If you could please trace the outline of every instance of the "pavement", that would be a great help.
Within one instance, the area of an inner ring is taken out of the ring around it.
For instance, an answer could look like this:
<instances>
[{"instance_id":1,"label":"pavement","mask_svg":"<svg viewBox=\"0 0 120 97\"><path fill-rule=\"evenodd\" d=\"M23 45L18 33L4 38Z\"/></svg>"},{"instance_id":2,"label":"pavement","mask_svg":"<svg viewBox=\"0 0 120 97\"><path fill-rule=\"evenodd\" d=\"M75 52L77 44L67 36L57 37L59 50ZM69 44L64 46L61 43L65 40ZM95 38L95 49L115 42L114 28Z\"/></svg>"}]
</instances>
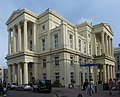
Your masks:
<instances>
[{"instance_id":1,"label":"pavement","mask_svg":"<svg viewBox=\"0 0 120 97\"><path fill-rule=\"evenodd\" d=\"M81 97L79 96L78 96L80 92L80 95L81 93L83 97L90 97L90 95L85 92L87 91L81 91L80 88L76 87L74 89L64 88L53 88L53 94L57 95L53 97ZM120 92L117 90L112 91L113 93L113 95L109 95L109 91L108 90L104 90L103 92L102 85L98 85L97 88L97 93L91 94L91 97L120 97Z\"/></svg>"}]
</instances>

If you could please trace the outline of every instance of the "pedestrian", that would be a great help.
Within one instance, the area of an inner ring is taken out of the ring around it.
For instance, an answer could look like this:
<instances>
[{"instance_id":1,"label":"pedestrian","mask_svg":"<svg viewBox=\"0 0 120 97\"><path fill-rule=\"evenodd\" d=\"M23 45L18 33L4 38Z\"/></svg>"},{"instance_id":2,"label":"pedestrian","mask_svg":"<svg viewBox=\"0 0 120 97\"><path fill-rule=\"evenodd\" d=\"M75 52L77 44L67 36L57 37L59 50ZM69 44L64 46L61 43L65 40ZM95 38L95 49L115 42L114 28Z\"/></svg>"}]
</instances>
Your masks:
<instances>
[{"instance_id":1,"label":"pedestrian","mask_svg":"<svg viewBox=\"0 0 120 97\"><path fill-rule=\"evenodd\" d=\"M83 84L83 89L86 90L88 86L88 82L89 84L88 79L85 79L84 86Z\"/></svg>"},{"instance_id":2,"label":"pedestrian","mask_svg":"<svg viewBox=\"0 0 120 97\"><path fill-rule=\"evenodd\" d=\"M95 93L95 91L93 87L93 84L90 82L88 86L87 85L86 93L92 95L90 94Z\"/></svg>"},{"instance_id":3,"label":"pedestrian","mask_svg":"<svg viewBox=\"0 0 120 97\"><path fill-rule=\"evenodd\" d=\"M0 95L5 95L6 97L6 92L4 90L2 83L0 83Z\"/></svg>"},{"instance_id":4,"label":"pedestrian","mask_svg":"<svg viewBox=\"0 0 120 97\"><path fill-rule=\"evenodd\" d=\"M109 90L109 94L112 95L113 95L112 91L113 83L112 79L109 79L109 84L108 82Z\"/></svg>"}]
</instances>

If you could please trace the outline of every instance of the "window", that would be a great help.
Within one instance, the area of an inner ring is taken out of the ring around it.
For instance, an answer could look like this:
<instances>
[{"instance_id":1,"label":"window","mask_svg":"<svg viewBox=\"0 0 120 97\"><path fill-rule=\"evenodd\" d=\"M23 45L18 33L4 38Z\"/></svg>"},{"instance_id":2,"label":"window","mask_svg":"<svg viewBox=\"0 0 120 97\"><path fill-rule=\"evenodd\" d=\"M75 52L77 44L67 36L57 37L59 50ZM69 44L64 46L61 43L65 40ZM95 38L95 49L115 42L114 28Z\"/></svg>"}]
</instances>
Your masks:
<instances>
[{"instance_id":1,"label":"window","mask_svg":"<svg viewBox=\"0 0 120 97\"><path fill-rule=\"evenodd\" d=\"M86 42L84 42L84 53L86 53Z\"/></svg>"},{"instance_id":2,"label":"window","mask_svg":"<svg viewBox=\"0 0 120 97\"><path fill-rule=\"evenodd\" d=\"M55 61L55 66L59 66L59 57L54 57Z\"/></svg>"},{"instance_id":3,"label":"window","mask_svg":"<svg viewBox=\"0 0 120 97\"><path fill-rule=\"evenodd\" d=\"M69 39L70 37L70 48L73 48L73 35L70 34Z\"/></svg>"},{"instance_id":4,"label":"window","mask_svg":"<svg viewBox=\"0 0 120 97\"><path fill-rule=\"evenodd\" d=\"M120 69L120 65L116 66L118 67L118 72Z\"/></svg>"},{"instance_id":5,"label":"window","mask_svg":"<svg viewBox=\"0 0 120 97\"><path fill-rule=\"evenodd\" d=\"M82 62L81 61L81 57L79 55L79 66Z\"/></svg>"},{"instance_id":6,"label":"window","mask_svg":"<svg viewBox=\"0 0 120 97\"><path fill-rule=\"evenodd\" d=\"M97 55L99 55L99 47L97 47Z\"/></svg>"},{"instance_id":7,"label":"window","mask_svg":"<svg viewBox=\"0 0 120 97\"><path fill-rule=\"evenodd\" d=\"M43 67L46 67L46 59L43 59Z\"/></svg>"},{"instance_id":8,"label":"window","mask_svg":"<svg viewBox=\"0 0 120 97\"><path fill-rule=\"evenodd\" d=\"M47 80L45 79L47 79L46 73L43 73L43 79Z\"/></svg>"},{"instance_id":9,"label":"window","mask_svg":"<svg viewBox=\"0 0 120 97\"><path fill-rule=\"evenodd\" d=\"M91 45L89 43L89 53L91 56Z\"/></svg>"},{"instance_id":10,"label":"window","mask_svg":"<svg viewBox=\"0 0 120 97\"><path fill-rule=\"evenodd\" d=\"M59 73L55 73L55 79L58 80L60 79Z\"/></svg>"},{"instance_id":11,"label":"window","mask_svg":"<svg viewBox=\"0 0 120 97\"><path fill-rule=\"evenodd\" d=\"M42 50L45 51L45 39L46 38L42 39Z\"/></svg>"},{"instance_id":12,"label":"window","mask_svg":"<svg viewBox=\"0 0 120 97\"><path fill-rule=\"evenodd\" d=\"M79 39L78 41L79 51L81 51L81 40Z\"/></svg>"},{"instance_id":13,"label":"window","mask_svg":"<svg viewBox=\"0 0 120 97\"><path fill-rule=\"evenodd\" d=\"M54 34L54 47L57 48L58 48L58 33Z\"/></svg>"},{"instance_id":14,"label":"window","mask_svg":"<svg viewBox=\"0 0 120 97\"><path fill-rule=\"evenodd\" d=\"M89 39L91 37L89 33L88 35Z\"/></svg>"},{"instance_id":15,"label":"window","mask_svg":"<svg viewBox=\"0 0 120 97\"><path fill-rule=\"evenodd\" d=\"M84 64L88 63L87 62L86 58L85 60L84 58Z\"/></svg>"},{"instance_id":16,"label":"window","mask_svg":"<svg viewBox=\"0 0 120 97\"><path fill-rule=\"evenodd\" d=\"M42 28L42 30L45 30L45 25L43 25Z\"/></svg>"},{"instance_id":17,"label":"window","mask_svg":"<svg viewBox=\"0 0 120 97\"><path fill-rule=\"evenodd\" d=\"M71 55L70 60L70 65L71 65L75 64L73 62L73 57Z\"/></svg>"},{"instance_id":18,"label":"window","mask_svg":"<svg viewBox=\"0 0 120 97\"><path fill-rule=\"evenodd\" d=\"M74 72L71 72L71 78L72 80L74 76Z\"/></svg>"},{"instance_id":19,"label":"window","mask_svg":"<svg viewBox=\"0 0 120 97\"><path fill-rule=\"evenodd\" d=\"M32 51L32 40L30 40L30 51Z\"/></svg>"}]
</instances>

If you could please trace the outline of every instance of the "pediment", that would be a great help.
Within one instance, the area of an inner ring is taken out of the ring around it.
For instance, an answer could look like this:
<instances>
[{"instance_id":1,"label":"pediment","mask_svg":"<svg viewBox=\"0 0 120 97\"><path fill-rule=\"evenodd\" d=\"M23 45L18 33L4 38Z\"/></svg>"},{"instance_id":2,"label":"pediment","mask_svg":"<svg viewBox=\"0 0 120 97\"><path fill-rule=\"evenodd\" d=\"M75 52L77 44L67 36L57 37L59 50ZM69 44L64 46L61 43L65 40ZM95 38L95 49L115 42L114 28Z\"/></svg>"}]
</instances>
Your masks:
<instances>
[{"instance_id":1,"label":"pediment","mask_svg":"<svg viewBox=\"0 0 120 97\"><path fill-rule=\"evenodd\" d=\"M22 15L20 14L24 11L22 10L17 10L13 12L7 21L6 24L8 24L15 19L20 15Z\"/></svg>"},{"instance_id":2,"label":"pediment","mask_svg":"<svg viewBox=\"0 0 120 97\"><path fill-rule=\"evenodd\" d=\"M105 24L104 25L108 31L112 34L113 34L112 28L109 26L111 25Z\"/></svg>"}]
</instances>

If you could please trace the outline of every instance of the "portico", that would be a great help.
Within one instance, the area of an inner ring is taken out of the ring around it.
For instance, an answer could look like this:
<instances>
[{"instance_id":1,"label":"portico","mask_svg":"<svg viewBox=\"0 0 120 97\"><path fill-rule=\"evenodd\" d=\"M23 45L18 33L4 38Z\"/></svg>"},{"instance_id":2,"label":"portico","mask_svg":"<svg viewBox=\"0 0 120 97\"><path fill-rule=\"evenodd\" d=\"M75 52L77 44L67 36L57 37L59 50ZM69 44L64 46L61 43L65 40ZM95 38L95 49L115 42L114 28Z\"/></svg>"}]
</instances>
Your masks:
<instances>
[{"instance_id":1,"label":"portico","mask_svg":"<svg viewBox=\"0 0 120 97\"><path fill-rule=\"evenodd\" d=\"M8 28L8 55L7 57L9 61L8 62L9 81L12 82L17 82L19 84L26 84L30 81L30 77L35 77L37 80L37 73L38 73L37 69L38 64L35 64L35 66L34 66L34 62L38 63L39 62L33 60L35 59L39 57L36 57L33 59L34 55L34 54L36 51L36 23L35 23L37 16L33 14L31 15L26 14L28 13L27 10L17 10L19 11L14 11L10 18L9 18L7 22ZM34 68L33 70L31 69L30 71L30 64L32 64ZM31 53L31 56L25 54L30 53ZM9 59L13 57L16 57L13 59ZM34 72L34 76L32 73L30 72ZM16 19L14 18L19 17ZM28 17L29 15L29 19ZM32 61L31 59L32 57Z\"/></svg>"}]
</instances>

